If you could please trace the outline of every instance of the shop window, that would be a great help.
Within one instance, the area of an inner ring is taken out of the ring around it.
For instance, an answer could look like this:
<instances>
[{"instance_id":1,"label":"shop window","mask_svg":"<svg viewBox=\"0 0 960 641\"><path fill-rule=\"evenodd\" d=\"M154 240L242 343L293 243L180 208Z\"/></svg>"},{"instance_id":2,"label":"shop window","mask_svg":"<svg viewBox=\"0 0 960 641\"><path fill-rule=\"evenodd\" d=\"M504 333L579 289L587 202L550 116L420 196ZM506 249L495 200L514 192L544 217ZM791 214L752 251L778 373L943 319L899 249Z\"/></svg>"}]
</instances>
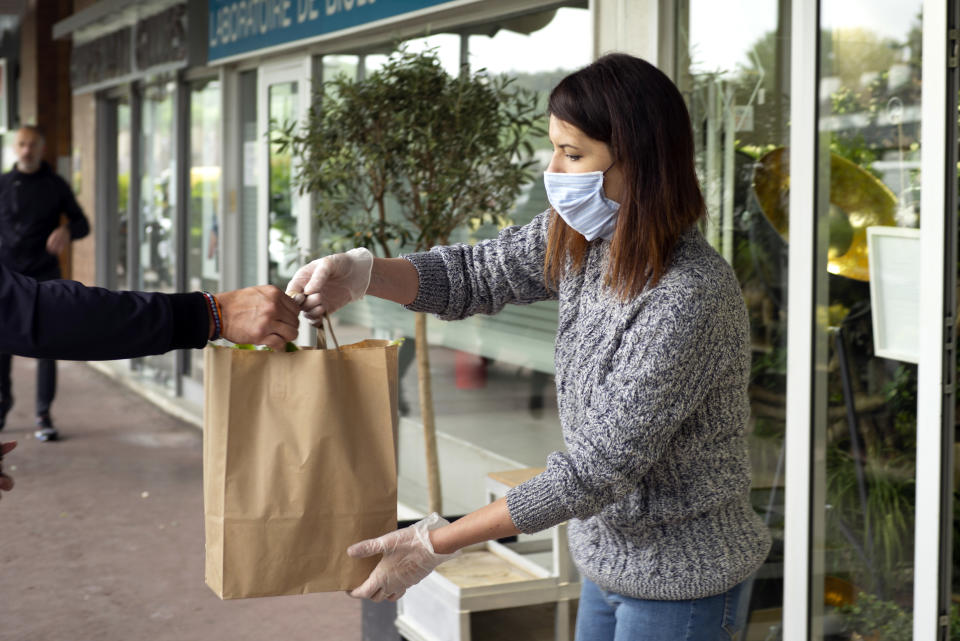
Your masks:
<instances>
[{"instance_id":1,"label":"shop window","mask_svg":"<svg viewBox=\"0 0 960 641\"><path fill-rule=\"evenodd\" d=\"M114 285L120 289L130 289L130 283L128 275L128 248L131 166L131 113L129 96L124 95L115 101L117 113L117 145L116 149L117 177L116 200L113 213L115 220L110 241L115 249L108 254L114 258Z\"/></svg>"},{"instance_id":2,"label":"shop window","mask_svg":"<svg viewBox=\"0 0 960 641\"><path fill-rule=\"evenodd\" d=\"M192 291L201 290L215 291L219 288L220 268L219 264L220 248L219 197L221 172L219 124L220 120L220 84L218 80L204 80L192 84L190 88L190 199L188 205L188 250L187 273L188 289Z\"/></svg>"},{"instance_id":3,"label":"shop window","mask_svg":"<svg viewBox=\"0 0 960 641\"><path fill-rule=\"evenodd\" d=\"M139 273L137 277L137 289L170 293L176 292L176 187L175 164L174 103L176 84L170 81L145 86L142 99L140 200L139 223ZM166 387L171 392L176 389L175 352L138 359L137 365L143 378Z\"/></svg>"},{"instance_id":4,"label":"shop window","mask_svg":"<svg viewBox=\"0 0 960 641\"><path fill-rule=\"evenodd\" d=\"M352 79L356 77L359 60L358 56L352 55L327 55L322 58L323 72L323 81L332 80L341 75Z\"/></svg>"},{"instance_id":5,"label":"shop window","mask_svg":"<svg viewBox=\"0 0 960 641\"><path fill-rule=\"evenodd\" d=\"M676 81L688 104L694 132L697 169L709 214L702 230L711 244L732 264L740 283L749 312L751 328L752 369L749 389L751 409L747 432L752 471L752 503L770 530L775 544L766 563L749 583L750 609L746 639L775 639L781 635L784 532L784 449L786 397L787 237L782 211L787 188L786 148L789 141L790 79L789 2L771 3L760 0L743 0L730 4L698 0L683 0L678 4L677 21Z\"/></svg>"},{"instance_id":6,"label":"shop window","mask_svg":"<svg viewBox=\"0 0 960 641\"><path fill-rule=\"evenodd\" d=\"M404 42L404 46L408 51L415 53L430 50L435 50L444 69L449 75L458 75L460 67L460 36L452 33L441 33L419 38L411 39Z\"/></svg>"},{"instance_id":7,"label":"shop window","mask_svg":"<svg viewBox=\"0 0 960 641\"><path fill-rule=\"evenodd\" d=\"M452 323L430 321L431 363L434 405L439 430L501 457L527 466L543 465L547 454L563 447L556 407L556 395L553 377L553 347L557 318L557 302L549 301L532 305L508 307L495 316L478 316ZM472 32L467 41L470 70L511 76L517 86L538 92L546 126L546 101L550 90L566 74L591 62L592 42L589 31L582 28L590 16L586 9L563 8L498 23ZM338 312L340 321L354 325L359 337L369 328L395 336L407 336L401 351L401 413L415 419L419 417L417 369L414 364L413 315L392 304L369 297ZM530 141L539 164L512 210L503 212L505 224L525 224L548 207L540 172L548 165L552 148L545 134ZM409 40L403 44L411 52L435 49L447 74L460 74L462 36L447 33ZM459 478L453 483L444 483L446 509L468 509L480 506L482 478ZM474 243L498 234L498 225L490 224L477 227L465 226L455 232L450 242ZM401 481L401 501L425 508L425 497L418 495L412 485ZM401 479L418 476L407 461L420 459L415 452L405 457L406 445L401 434ZM384 63L385 57L374 53L365 57L364 66L368 76ZM330 79L325 56L324 77Z\"/></svg>"},{"instance_id":8,"label":"shop window","mask_svg":"<svg viewBox=\"0 0 960 641\"><path fill-rule=\"evenodd\" d=\"M291 150L277 142L277 129L271 129L268 150L269 179L268 184L269 195L268 282L283 289L294 274L300 262L297 240L297 222L294 205L296 187L292 182L293 159ZM294 122L298 119L300 97L297 82L281 82L268 85L267 116L270 123L283 123Z\"/></svg>"},{"instance_id":9,"label":"shop window","mask_svg":"<svg viewBox=\"0 0 960 641\"><path fill-rule=\"evenodd\" d=\"M257 147L259 140L257 133L257 72L253 70L240 73L240 114L243 151L241 156L242 194L240 205L240 286L251 286L260 284L258 273L258 261L261 250L258 238L258 178Z\"/></svg>"},{"instance_id":10,"label":"shop window","mask_svg":"<svg viewBox=\"0 0 960 641\"><path fill-rule=\"evenodd\" d=\"M887 4L878 12L870 2L831 0L821 3L819 89L819 185L817 219L820 224L818 302L825 311L817 328L818 350L825 355L816 369L814 447L826 455L814 465L815 500L813 515L815 568L824 568L811 579L824 596L813 600L812 629L824 638L867 638L880 629L884 638L909 639L912 631L917 416L916 412L917 354L890 352L884 326L909 333L910 323L894 314L870 288L897 278L909 289L919 291L919 266L904 260L909 250L894 255L869 249L868 238L876 233L910 243L911 231L919 227L922 2L915 0Z\"/></svg>"},{"instance_id":11,"label":"shop window","mask_svg":"<svg viewBox=\"0 0 960 641\"><path fill-rule=\"evenodd\" d=\"M220 283L221 231L219 201L221 174L221 142L220 138L221 102L220 82L216 79L205 79L190 84L189 156L189 200L187 206L187 290L220 291ZM202 382L203 359L194 353L186 352L184 356L188 364L188 372L195 381Z\"/></svg>"}]
</instances>

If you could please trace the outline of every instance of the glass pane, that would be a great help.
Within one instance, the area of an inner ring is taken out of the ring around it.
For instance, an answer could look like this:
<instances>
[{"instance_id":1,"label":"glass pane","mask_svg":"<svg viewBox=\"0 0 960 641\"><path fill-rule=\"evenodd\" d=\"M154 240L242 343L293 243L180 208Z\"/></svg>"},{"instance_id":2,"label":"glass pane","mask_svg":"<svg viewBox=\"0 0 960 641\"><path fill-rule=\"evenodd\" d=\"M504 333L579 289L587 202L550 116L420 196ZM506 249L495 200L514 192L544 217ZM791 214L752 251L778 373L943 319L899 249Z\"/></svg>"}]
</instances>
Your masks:
<instances>
[{"instance_id":1,"label":"glass pane","mask_svg":"<svg viewBox=\"0 0 960 641\"><path fill-rule=\"evenodd\" d=\"M220 291L220 246L219 197L221 170L220 152L221 146L219 122L221 114L220 99L220 84L218 80L204 80L192 83L190 90L190 195L188 205L187 270L187 288L191 291L203 290L210 291ZM185 354L189 375L197 381L202 381L203 359L188 350Z\"/></svg>"},{"instance_id":2,"label":"glass pane","mask_svg":"<svg viewBox=\"0 0 960 641\"><path fill-rule=\"evenodd\" d=\"M115 257L115 281L117 289L130 289L130 284L127 273L128 261L128 238L129 202L131 171L131 115L129 98L125 96L117 100L117 171L117 197L115 209L116 222L115 235L110 241L115 244L116 251L110 254Z\"/></svg>"},{"instance_id":3,"label":"glass pane","mask_svg":"<svg viewBox=\"0 0 960 641\"><path fill-rule=\"evenodd\" d=\"M695 135L697 169L709 211L704 236L734 267L748 307L752 335L751 416L746 429L752 468L752 504L772 532L773 550L750 586L747 640L777 639L782 635L784 520L784 462L786 387L787 253L786 234L779 217L787 203L779 197L786 192L787 176L781 163L789 137L789 2L771 3L764 0L741 0L733 4L691 0L678 7L677 83L687 99Z\"/></svg>"},{"instance_id":4,"label":"glass pane","mask_svg":"<svg viewBox=\"0 0 960 641\"><path fill-rule=\"evenodd\" d=\"M296 188L291 184L292 152L288 149L281 149L275 139L277 135L271 127L271 138L269 146L269 238L268 243L269 271L268 282L283 289L298 267L297 222L293 206L296 196ZM270 123L280 125L297 120L298 110L297 82L272 84L268 89L268 119Z\"/></svg>"},{"instance_id":5,"label":"glass pane","mask_svg":"<svg viewBox=\"0 0 960 641\"><path fill-rule=\"evenodd\" d=\"M326 81L332 80L341 75L343 75L351 79L355 79L358 66L358 57L354 55L326 55L322 57L323 73L323 80ZM374 65L379 66L380 62L379 57L369 56L367 64L367 69L372 70L369 60L374 57Z\"/></svg>"},{"instance_id":6,"label":"glass pane","mask_svg":"<svg viewBox=\"0 0 960 641\"><path fill-rule=\"evenodd\" d=\"M140 228L140 244L141 250L139 287L145 290L174 292L175 245L174 240L175 193L173 182L174 154L173 109L174 83L145 88L143 103Z\"/></svg>"},{"instance_id":7,"label":"glass pane","mask_svg":"<svg viewBox=\"0 0 960 641\"><path fill-rule=\"evenodd\" d=\"M505 459L531 466L542 466L548 453L564 448L558 416L553 366L553 346L556 332L557 304L549 301L532 305L509 306L494 316L478 315L460 322L431 326L429 337L434 406L438 427L445 433L468 442L501 461ZM548 93L562 77L592 61L592 40L582 29L590 14L586 9L561 8L505 20L485 31L494 35L471 35L468 40L471 71L485 69L492 75L509 75L516 85L536 92L545 115ZM339 310L338 320L372 326L388 335L407 336L400 351L400 411L418 420L420 409L412 314L369 298ZM548 165L552 148L546 135L529 140L539 165L513 207L501 213L508 223L524 224L549 207L540 173ZM408 483L404 480L421 477L421 459L407 434L400 435L401 501L425 510L427 501L421 483ZM411 52L435 47L446 73L459 74L461 37L447 33L406 42ZM453 511L479 508L483 502L482 477L444 484L444 506ZM499 227L487 224L476 227L465 225L452 234L450 241L473 243L497 235ZM383 65L383 56L366 57L367 78ZM397 204L388 199L388 214L400 219ZM370 330L344 327L362 338ZM555 43L572 43L559 52ZM521 56L504 54L518 51L527 52Z\"/></svg>"},{"instance_id":8,"label":"glass pane","mask_svg":"<svg viewBox=\"0 0 960 641\"><path fill-rule=\"evenodd\" d=\"M140 272L138 276L138 289L171 293L175 291L175 230L174 224L176 206L175 171L174 105L175 83L167 83L145 87L142 106L141 175L139 246L140 244ZM172 353L147 357L141 361L143 377L175 390L175 357Z\"/></svg>"},{"instance_id":9,"label":"glass pane","mask_svg":"<svg viewBox=\"0 0 960 641\"><path fill-rule=\"evenodd\" d=\"M241 157L242 195L240 206L240 285L245 287L261 284L258 275L258 257L261 250L257 227L258 213L258 179L259 167L257 161L258 142L257 129L257 72L255 70L240 73L240 112L243 152Z\"/></svg>"},{"instance_id":10,"label":"glass pane","mask_svg":"<svg viewBox=\"0 0 960 641\"><path fill-rule=\"evenodd\" d=\"M951 594L950 629L950 639L960 639L960 429L956 429L960 416L960 389L954 389L956 403L954 411L952 486L953 503L952 508L952 549L947 552L950 556L952 569L950 590ZM948 178L948 186L951 178L960 190L960 165L956 174ZM960 376L960 349L957 353L954 374ZM958 262L957 281L960 285L960 262ZM957 145L960 152L960 140L954 140L953 144ZM960 304L960 287L957 288L958 304ZM954 240L960 247L960 238ZM960 211L957 211L958 221L960 221ZM958 121L958 131L960 131L960 121ZM954 378L956 382L960 377Z\"/></svg>"},{"instance_id":11,"label":"glass pane","mask_svg":"<svg viewBox=\"0 0 960 641\"><path fill-rule=\"evenodd\" d=\"M451 75L459 75L460 63L460 35L448 33L441 33L405 41L404 44L410 52L415 53L431 49L435 49L439 57L441 64L446 72Z\"/></svg>"},{"instance_id":12,"label":"glass pane","mask_svg":"<svg viewBox=\"0 0 960 641\"><path fill-rule=\"evenodd\" d=\"M513 78L515 85L538 93L543 113L546 113L549 93L562 78L592 61L592 39L582 35L582 26L589 18L589 10L576 8L560 8L526 16L516 21L509 21L492 36L470 35L468 60L472 72L485 68L489 73ZM512 212L504 212L511 224L525 224L549 207L541 175L549 163L552 153L552 146L547 136L543 135L530 140L538 165L534 172L534 179L526 185ZM456 240L471 242L495 236L499 229L491 224L474 229L463 228ZM525 51L522 59L503 55L503 52ZM555 46L562 41L563 47Z\"/></svg>"},{"instance_id":13,"label":"glass pane","mask_svg":"<svg viewBox=\"0 0 960 641\"><path fill-rule=\"evenodd\" d=\"M890 254L876 252L868 256L867 229L919 227L921 74L921 0L876 3L863 0L825 0L821 5L821 42L819 78L818 257L819 264L817 350L814 450L821 453L814 466L813 583L823 589L812 602L812 628L815 637L845 639L873 637L881 629L883 638L910 639L912 626L916 441L916 364L881 355L884 337L873 330L897 322L871 295L871 267L884 283L892 275L908 279L919 278L919 272L903 274L904 267L880 259Z\"/></svg>"},{"instance_id":14,"label":"glass pane","mask_svg":"<svg viewBox=\"0 0 960 641\"><path fill-rule=\"evenodd\" d=\"M218 80L207 80L192 84L191 90L190 127L190 200L188 206L188 218L189 222L187 275L188 289L192 291L201 290L216 291L219 287L219 250L220 228L218 216L221 167L219 127L220 115L220 84Z\"/></svg>"}]
</instances>

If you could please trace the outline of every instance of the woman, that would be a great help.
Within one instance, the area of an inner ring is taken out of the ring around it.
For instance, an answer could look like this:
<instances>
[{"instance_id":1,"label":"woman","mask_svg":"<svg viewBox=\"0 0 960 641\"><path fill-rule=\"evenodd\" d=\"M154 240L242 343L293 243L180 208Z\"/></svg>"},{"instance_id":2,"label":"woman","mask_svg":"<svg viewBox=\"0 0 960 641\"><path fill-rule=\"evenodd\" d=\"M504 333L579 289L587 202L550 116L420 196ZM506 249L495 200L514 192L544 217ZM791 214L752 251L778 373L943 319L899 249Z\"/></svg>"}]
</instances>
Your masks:
<instances>
[{"instance_id":1,"label":"woman","mask_svg":"<svg viewBox=\"0 0 960 641\"><path fill-rule=\"evenodd\" d=\"M480 541L542 530L569 520L569 543L583 582L577 622L577 639L729 639L742 624L743 585L769 553L769 535L749 503L750 476L743 431L748 414L749 326L740 290L731 267L706 243L696 226L705 212L694 169L691 125L682 97L667 76L639 58L614 53L567 77L551 92L549 134L555 151L544 178L551 209L524 226L506 229L495 239L470 246L443 247L397 259L375 259L364 249L326 257L299 269L290 290L307 294L304 309L312 320L368 293L450 320L498 312L505 304L560 299L555 358L559 411L567 451L550 454L544 473L512 489L507 496L449 525L435 514L413 526L350 547L350 556L384 555L376 570L352 595L377 600L397 598L458 549Z\"/></svg>"}]
</instances>

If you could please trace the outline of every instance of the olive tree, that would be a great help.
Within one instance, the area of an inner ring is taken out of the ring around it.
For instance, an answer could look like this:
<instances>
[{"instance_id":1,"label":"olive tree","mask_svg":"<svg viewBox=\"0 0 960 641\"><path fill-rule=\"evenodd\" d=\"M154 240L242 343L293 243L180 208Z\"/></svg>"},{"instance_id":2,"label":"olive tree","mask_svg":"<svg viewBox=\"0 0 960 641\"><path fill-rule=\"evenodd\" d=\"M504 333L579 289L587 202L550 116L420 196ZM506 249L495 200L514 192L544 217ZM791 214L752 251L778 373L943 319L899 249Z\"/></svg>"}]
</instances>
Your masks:
<instances>
[{"instance_id":1,"label":"olive tree","mask_svg":"<svg viewBox=\"0 0 960 641\"><path fill-rule=\"evenodd\" d=\"M372 248L387 258L400 249L424 251L436 245L449 243L453 232L465 224L506 224L524 184L531 180L534 162L528 138L544 134L543 113L534 93L516 87L508 78L490 75L483 70L454 77L445 72L435 50L415 54L402 49L390 57L385 65L361 81L340 77L325 83L299 133L288 131L288 139L301 158L298 178L301 190L313 194L320 229L339 243ZM430 510L442 511L425 314L417 313L415 320L415 341L421 412L425 437Z\"/></svg>"}]
</instances>

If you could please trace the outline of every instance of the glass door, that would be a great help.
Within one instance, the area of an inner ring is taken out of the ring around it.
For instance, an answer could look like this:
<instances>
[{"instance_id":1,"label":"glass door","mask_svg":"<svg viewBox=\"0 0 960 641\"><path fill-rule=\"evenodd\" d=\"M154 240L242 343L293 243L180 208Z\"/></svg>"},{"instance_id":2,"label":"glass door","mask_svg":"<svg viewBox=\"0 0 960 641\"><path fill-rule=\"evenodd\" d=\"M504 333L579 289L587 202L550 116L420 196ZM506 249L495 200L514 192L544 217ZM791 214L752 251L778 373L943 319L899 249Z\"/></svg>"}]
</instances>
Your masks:
<instances>
[{"instance_id":1,"label":"glass door","mask_svg":"<svg viewBox=\"0 0 960 641\"><path fill-rule=\"evenodd\" d=\"M221 160L221 86L218 78L196 80L189 85L190 106L189 123L189 197L187 205L187 291L205 290L213 292L221 290L220 267L221 254L220 195L222 165ZM203 380L203 358L189 350L184 353L190 378L199 386Z\"/></svg>"},{"instance_id":2,"label":"glass door","mask_svg":"<svg viewBox=\"0 0 960 641\"><path fill-rule=\"evenodd\" d=\"M922 0L901 0L884 4L882 11L868 0L824 0L820 1L816 189L815 297L817 308L814 344L812 510L811 638L834 639L912 639L914 607L918 420L919 294L924 278L920 268L920 224L936 224L943 212L929 211L921 221L921 178L923 83L921 59L924 23Z\"/></svg>"},{"instance_id":3,"label":"glass door","mask_svg":"<svg viewBox=\"0 0 960 641\"><path fill-rule=\"evenodd\" d=\"M239 236L238 240L239 260L239 285L245 287L258 285L266 281L259 278L260 255L264 253L265 248L261 248L258 240L259 202L258 122L257 113L257 70L250 70L239 73L239 85L240 103L239 110L242 151L240 155L241 195L239 203Z\"/></svg>"},{"instance_id":4,"label":"glass door","mask_svg":"<svg viewBox=\"0 0 960 641\"><path fill-rule=\"evenodd\" d=\"M289 148L284 149L277 141L279 128L302 121L310 102L310 59L299 59L286 63L262 67L260 71L258 120L260 133L258 142L260 170L258 180L260 242L263 249L259 262L260 282L272 284L283 290L308 252L311 244L309 198L299 195L295 185L296 161Z\"/></svg>"},{"instance_id":5,"label":"glass door","mask_svg":"<svg viewBox=\"0 0 960 641\"><path fill-rule=\"evenodd\" d=\"M139 271L137 275L137 289L172 293L176 291L176 190L174 112L176 84L173 80L145 86L142 96L139 192ZM139 361L142 374L147 380L161 385L173 392L176 388L176 362L175 351L165 354L146 357Z\"/></svg>"},{"instance_id":6,"label":"glass door","mask_svg":"<svg viewBox=\"0 0 960 641\"><path fill-rule=\"evenodd\" d=\"M751 458L753 507L768 526L774 542L769 558L748 585L748 616L744 639L756 641L782 636L784 574L783 569L786 478L786 402L787 320L790 307L787 284L787 204L785 198L789 184L790 44L790 1L770 2L766 0L739 0L733 3L718 3L707 0L683 0L677 4L677 84L687 101L695 137L697 170L709 210L704 235L732 265L738 278L750 316L752 365L750 385L751 416L747 428L747 443Z\"/></svg>"},{"instance_id":7,"label":"glass door","mask_svg":"<svg viewBox=\"0 0 960 641\"><path fill-rule=\"evenodd\" d=\"M117 289L130 289L130 283L128 273L128 264L129 202L131 173L131 109L129 96L123 95L114 102L117 113L117 141L116 148L117 184L113 215L115 222L109 242L113 244L116 249L109 253L114 260L112 267L114 281L110 284Z\"/></svg>"},{"instance_id":8,"label":"glass door","mask_svg":"<svg viewBox=\"0 0 960 641\"><path fill-rule=\"evenodd\" d=\"M187 279L189 291L203 290L216 291L220 286L220 239L219 200L221 173L220 149L220 83L217 78L192 82L190 86L190 198L188 206L188 242Z\"/></svg>"}]
</instances>

